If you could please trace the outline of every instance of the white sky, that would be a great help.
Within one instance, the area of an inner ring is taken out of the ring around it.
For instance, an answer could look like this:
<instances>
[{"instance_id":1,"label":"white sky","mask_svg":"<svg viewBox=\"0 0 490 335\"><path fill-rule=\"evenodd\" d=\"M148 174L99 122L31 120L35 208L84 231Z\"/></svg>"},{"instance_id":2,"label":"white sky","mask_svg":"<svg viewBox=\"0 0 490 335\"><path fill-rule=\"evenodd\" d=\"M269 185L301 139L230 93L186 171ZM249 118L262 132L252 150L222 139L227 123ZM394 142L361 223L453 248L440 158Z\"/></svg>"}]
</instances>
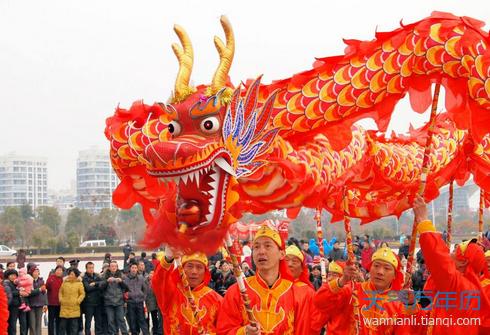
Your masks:
<instances>
[{"instance_id":1,"label":"white sky","mask_svg":"<svg viewBox=\"0 0 490 335\"><path fill-rule=\"evenodd\" d=\"M490 22L490 6L483 1L413 1L266 1L194 1L52 0L0 0L0 155L12 151L22 154L41 155L49 159L49 187L55 189L68 188L71 180L75 178L75 161L79 151L94 145L105 148L108 144L103 133L106 117L110 116L118 103L127 108L134 100L143 99L148 103L167 100L173 86L178 64L170 48L171 43L178 41L172 30L174 22L184 26L192 40L195 52L193 80L196 84L209 82L219 60L212 41L214 34L223 35L219 21L221 13L228 16L234 28L237 46L234 63L230 73L234 83L263 74L265 82L286 77L310 68L314 58L342 54L344 46L341 38L372 39L375 30L385 31L397 29L400 19L407 23L427 17L432 10L446 11ZM398 131L405 131L410 120L419 126L427 117L421 118L409 112L406 104L398 107L399 113L395 114L392 128Z\"/></svg>"}]
</instances>

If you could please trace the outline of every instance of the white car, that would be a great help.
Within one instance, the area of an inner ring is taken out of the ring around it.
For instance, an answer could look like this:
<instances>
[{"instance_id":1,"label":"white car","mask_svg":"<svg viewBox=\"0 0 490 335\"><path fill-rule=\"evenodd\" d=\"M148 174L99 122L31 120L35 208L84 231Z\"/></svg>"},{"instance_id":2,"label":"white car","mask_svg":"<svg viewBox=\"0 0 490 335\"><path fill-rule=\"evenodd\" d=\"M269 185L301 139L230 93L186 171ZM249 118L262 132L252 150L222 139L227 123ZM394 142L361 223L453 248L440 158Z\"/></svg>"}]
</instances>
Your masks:
<instances>
[{"instance_id":1,"label":"white car","mask_svg":"<svg viewBox=\"0 0 490 335\"><path fill-rule=\"evenodd\" d=\"M17 251L8 247L4 245L0 245L0 256L15 256L17 253Z\"/></svg>"}]
</instances>

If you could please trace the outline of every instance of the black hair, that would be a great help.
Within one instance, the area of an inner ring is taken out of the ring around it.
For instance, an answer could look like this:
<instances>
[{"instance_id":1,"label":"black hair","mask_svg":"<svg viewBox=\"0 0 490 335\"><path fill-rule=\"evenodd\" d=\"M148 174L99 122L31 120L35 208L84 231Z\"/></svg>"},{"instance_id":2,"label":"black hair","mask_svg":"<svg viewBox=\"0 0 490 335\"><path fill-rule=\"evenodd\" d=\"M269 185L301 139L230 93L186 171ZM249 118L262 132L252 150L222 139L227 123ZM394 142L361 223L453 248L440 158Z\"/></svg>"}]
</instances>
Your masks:
<instances>
[{"instance_id":1,"label":"black hair","mask_svg":"<svg viewBox=\"0 0 490 335\"><path fill-rule=\"evenodd\" d=\"M85 268L88 269L86 268L90 265L94 265L94 263L90 261L86 263Z\"/></svg>"},{"instance_id":2,"label":"black hair","mask_svg":"<svg viewBox=\"0 0 490 335\"><path fill-rule=\"evenodd\" d=\"M141 254L141 258L145 258L147 256L146 252L142 252Z\"/></svg>"},{"instance_id":3,"label":"black hair","mask_svg":"<svg viewBox=\"0 0 490 335\"><path fill-rule=\"evenodd\" d=\"M76 277L79 277L80 275L80 271L78 269L74 268L69 268L67 271L67 275L72 274L70 273L74 273Z\"/></svg>"},{"instance_id":4,"label":"black hair","mask_svg":"<svg viewBox=\"0 0 490 335\"><path fill-rule=\"evenodd\" d=\"M55 259L57 260L63 260L63 262L65 262L65 258L62 256L60 256Z\"/></svg>"},{"instance_id":5,"label":"black hair","mask_svg":"<svg viewBox=\"0 0 490 335\"><path fill-rule=\"evenodd\" d=\"M15 262L11 261L7 262L6 265L7 269L10 264L15 264Z\"/></svg>"},{"instance_id":6,"label":"black hair","mask_svg":"<svg viewBox=\"0 0 490 335\"><path fill-rule=\"evenodd\" d=\"M157 254L156 253L152 253L151 255L152 259L157 259Z\"/></svg>"}]
</instances>

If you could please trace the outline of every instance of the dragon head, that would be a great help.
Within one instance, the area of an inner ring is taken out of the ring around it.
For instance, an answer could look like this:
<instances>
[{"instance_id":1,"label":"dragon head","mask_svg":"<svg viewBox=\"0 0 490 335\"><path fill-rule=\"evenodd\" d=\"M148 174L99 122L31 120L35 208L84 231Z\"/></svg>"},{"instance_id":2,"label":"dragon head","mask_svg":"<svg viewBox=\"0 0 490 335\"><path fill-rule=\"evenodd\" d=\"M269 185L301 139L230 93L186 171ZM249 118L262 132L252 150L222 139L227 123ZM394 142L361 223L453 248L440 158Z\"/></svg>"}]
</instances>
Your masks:
<instances>
[{"instance_id":1,"label":"dragon head","mask_svg":"<svg viewBox=\"0 0 490 335\"><path fill-rule=\"evenodd\" d=\"M220 62L211 84L191 88L189 82L193 60L193 52L191 43L185 31L179 26L174 27L182 45L172 45L180 66L172 99L168 104L160 103L162 117L167 128L159 134L158 140L150 142L145 146L143 155L148 175L158 179L160 183L165 183L175 193L166 197L165 204L160 204L155 224L159 229L148 229L146 240L164 242L190 249L211 252L219 245L230 224L235 221L232 208L238 201L239 196L234 187L240 177L249 175L264 163L259 159L268 149L277 132L268 126L276 94L271 94L261 107L257 108L260 78L253 82L243 95L241 88L234 89L228 79L228 74L234 54L234 41L232 28L226 18L222 16L221 21L226 37L226 45L216 36L214 41L220 56ZM204 241L209 244L203 248Z\"/></svg>"}]
</instances>

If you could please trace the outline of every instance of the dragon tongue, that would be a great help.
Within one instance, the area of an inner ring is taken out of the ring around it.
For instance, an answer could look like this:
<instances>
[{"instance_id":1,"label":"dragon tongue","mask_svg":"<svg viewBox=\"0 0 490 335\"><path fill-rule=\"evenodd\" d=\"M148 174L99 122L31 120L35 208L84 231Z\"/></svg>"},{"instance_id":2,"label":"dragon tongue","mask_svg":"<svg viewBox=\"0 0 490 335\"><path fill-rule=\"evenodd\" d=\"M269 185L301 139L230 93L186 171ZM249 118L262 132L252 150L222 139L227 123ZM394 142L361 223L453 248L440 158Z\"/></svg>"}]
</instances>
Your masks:
<instances>
[{"instance_id":1,"label":"dragon tongue","mask_svg":"<svg viewBox=\"0 0 490 335\"><path fill-rule=\"evenodd\" d=\"M193 225L198 224L201 214L201 210L197 201L193 200L186 200L181 203L177 211L177 217L179 222L184 222L189 225Z\"/></svg>"}]
</instances>

